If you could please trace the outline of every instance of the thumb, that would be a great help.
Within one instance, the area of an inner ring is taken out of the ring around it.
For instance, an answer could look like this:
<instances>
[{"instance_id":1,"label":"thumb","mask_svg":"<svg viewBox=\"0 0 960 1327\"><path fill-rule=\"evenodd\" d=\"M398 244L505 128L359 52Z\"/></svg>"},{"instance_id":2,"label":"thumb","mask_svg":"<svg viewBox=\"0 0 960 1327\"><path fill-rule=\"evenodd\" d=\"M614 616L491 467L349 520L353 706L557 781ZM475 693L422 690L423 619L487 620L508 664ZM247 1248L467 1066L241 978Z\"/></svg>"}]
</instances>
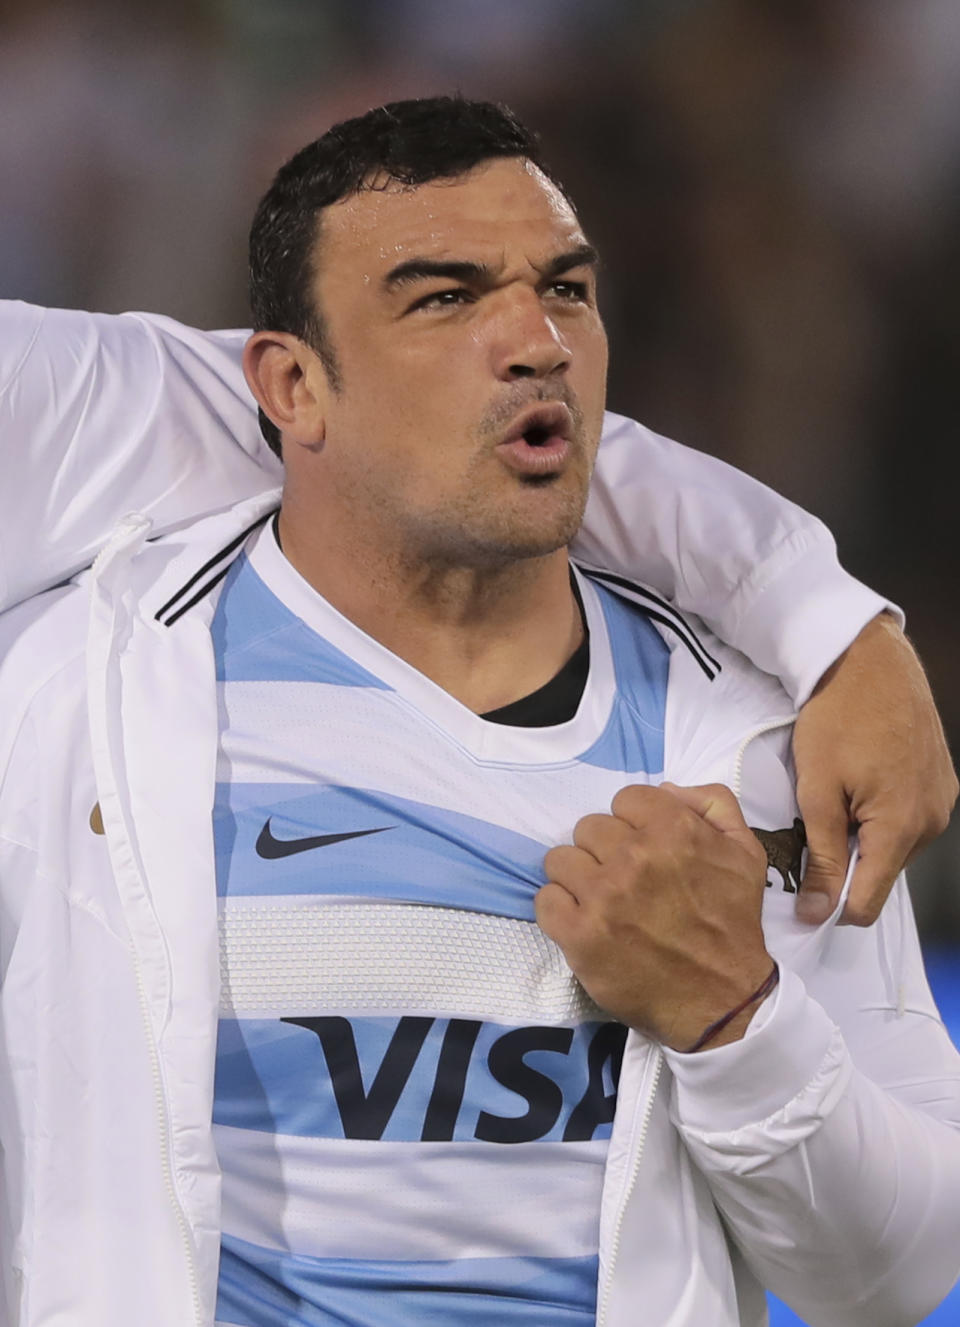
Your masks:
<instances>
[{"instance_id":1,"label":"thumb","mask_svg":"<svg viewBox=\"0 0 960 1327\"><path fill-rule=\"evenodd\" d=\"M860 824L858 835L859 856L851 884L851 888L842 917L842 922L863 926L871 925L877 919L896 878L905 865L907 846L896 832L889 829L884 821L866 820Z\"/></svg>"},{"instance_id":2,"label":"thumb","mask_svg":"<svg viewBox=\"0 0 960 1327\"><path fill-rule=\"evenodd\" d=\"M806 828L808 859L796 905L798 919L814 926L825 921L833 911L841 895L849 860L849 819L847 810L842 801L819 802L813 806L805 805L797 796Z\"/></svg>"},{"instance_id":3,"label":"thumb","mask_svg":"<svg viewBox=\"0 0 960 1327\"><path fill-rule=\"evenodd\" d=\"M718 832L738 839L753 851L757 843L747 825L737 799L729 788L721 784L682 786L665 781L659 787L669 792Z\"/></svg>"}]
</instances>

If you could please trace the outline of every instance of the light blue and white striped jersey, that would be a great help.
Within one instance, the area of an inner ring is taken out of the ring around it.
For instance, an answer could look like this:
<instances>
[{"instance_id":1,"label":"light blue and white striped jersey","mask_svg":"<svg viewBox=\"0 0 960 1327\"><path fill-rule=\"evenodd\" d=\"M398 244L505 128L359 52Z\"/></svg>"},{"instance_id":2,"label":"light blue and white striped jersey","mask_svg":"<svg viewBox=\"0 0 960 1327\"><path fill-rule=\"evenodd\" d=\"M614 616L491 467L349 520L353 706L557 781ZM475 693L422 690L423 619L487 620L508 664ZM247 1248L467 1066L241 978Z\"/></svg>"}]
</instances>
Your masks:
<instances>
[{"instance_id":1,"label":"light blue and white striped jersey","mask_svg":"<svg viewBox=\"0 0 960 1327\"><path fill-rule=\"evenodd\" d=\"M589 1327L595 1316L600 1193L625 1032L594 1005L533 919L546 849L570 839L577 818L608 807L620 787L662 778L667 649L642 612L589 580L578 579L590 636L590 673L575 717L549 728L512 727L478 717L339 614L293 571L268 528L230 570L213 622L221 721L215 836L221 932L222 991L213 1126L223 1175L223 1235L217 1321L235 1327L389 1327L438 1323Z\"/></svg>"}]
</instances>

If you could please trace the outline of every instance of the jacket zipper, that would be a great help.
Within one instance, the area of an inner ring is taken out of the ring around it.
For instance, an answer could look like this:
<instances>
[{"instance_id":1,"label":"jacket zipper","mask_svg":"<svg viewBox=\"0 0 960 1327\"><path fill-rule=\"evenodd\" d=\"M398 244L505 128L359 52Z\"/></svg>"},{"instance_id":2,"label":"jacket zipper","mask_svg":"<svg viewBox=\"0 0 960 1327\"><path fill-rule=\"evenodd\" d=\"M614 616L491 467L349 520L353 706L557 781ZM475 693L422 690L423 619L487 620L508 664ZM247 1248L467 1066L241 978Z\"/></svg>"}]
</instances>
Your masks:
<instances>
[{"instance_id":1,"label":"jacket zipper","mask_svg":"<svg viewBox=\"0 0 960 1327\"><path fill-rule=\"evenodd\" d=\"M164 1185L183 1245L195 1327L203 1327L202 1310L190 1228L177 1191L173 1173L169 1122L158 1047L152 1030L149 1001L136 945L131 944L131 951L142 1021L151 1067L156 1117L160 1139L161 1163ZM95 584L104 567L133 542L133 538L149 527L149 523L132 514L121 521L109 543L100 552L92 565L92 578ZM108 644L108 658L116 625L114 617L111 623L111 640Z\"/></svg>"},{"instance_id":2,"label":"jacket zipper","mask_svg":"<svg viewBox=\"0 0 960 1327\"><path fill-rule=\"evenodd\" d=\"M628 1184L621 1201L611 1244L609 1264L596 1321L596 1327L604 1327L608 1312L611 1289L622 1236L622 1229L626 1211L636 1186L663 1064L662 1048L656 1047L650 1084L636 1140L633 1144L633 1160Z\"/></svg>"},{"instance_id":3,"label":"jacket zipper","mask_svg":"<svg viewBox=\"0 0 960 1327\"><path fill-rule=\"evenodd\" d=\"M203 1327L200 1296L189 1223L176 1190L170 1156L170 1133L158 1050L151 1028L149 1014L149 1004L143 980L140 964L134 950L134 963L140 1007L149 1050L154 1090L156 1113L160 1135L161 1161L165 1186L184 1249L190 1292L193 1303L195 1327Z\"/></svg>"},{"instance_id":4,"label":"jacket zipper","mask_svg":"<svg viewBox=\"0 0 960 1327\"><path fill-rule=\"evenodd\" d=\"M636 1141L633 1147L633 1160L628 1185L621 1201L616 1224L611 1242L609 1266L596 1319L596 1327L604 1327L608 1316L610 1296L622 1235L622 1230L626 1211L638 1182L639 1172L651 1119L663 1063L663 1050L658 1047L655 1053L655 1058L650 1085ZM776 718L754 728L743 739L737 749L732 772L732 790L739 801L742 790L743 764L746 751L752 741L766 732L775 730L793 723L796 716L790 715Z\"/></svg>"}]
</instances>

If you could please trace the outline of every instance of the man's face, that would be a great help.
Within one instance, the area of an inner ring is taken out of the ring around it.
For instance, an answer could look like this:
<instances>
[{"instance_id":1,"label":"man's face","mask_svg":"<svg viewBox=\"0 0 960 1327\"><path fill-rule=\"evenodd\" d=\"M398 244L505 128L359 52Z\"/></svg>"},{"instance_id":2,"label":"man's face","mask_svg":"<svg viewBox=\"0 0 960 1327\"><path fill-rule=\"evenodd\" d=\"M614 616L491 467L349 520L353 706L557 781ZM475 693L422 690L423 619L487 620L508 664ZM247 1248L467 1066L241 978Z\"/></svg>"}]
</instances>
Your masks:
<instances>
[{"instance_id":1,"label":"man's face","mask_svg":"<svg viewBox=\"0 0 960 1327\"><path fill-rule=\"evenodd\" d=\"M318 477L326 500L348 504L359 525L412 560L468 566L494 565L548 553L568 543L579 526L602 422L607 359L606 336L596 305L594 256L568 203L537 169L523 159L487 162L461 178L405 189L394 183L364 191L326 209L322 217L314 291L340 370L340 388L329 396Z\"/></svg>"}]
</instances>

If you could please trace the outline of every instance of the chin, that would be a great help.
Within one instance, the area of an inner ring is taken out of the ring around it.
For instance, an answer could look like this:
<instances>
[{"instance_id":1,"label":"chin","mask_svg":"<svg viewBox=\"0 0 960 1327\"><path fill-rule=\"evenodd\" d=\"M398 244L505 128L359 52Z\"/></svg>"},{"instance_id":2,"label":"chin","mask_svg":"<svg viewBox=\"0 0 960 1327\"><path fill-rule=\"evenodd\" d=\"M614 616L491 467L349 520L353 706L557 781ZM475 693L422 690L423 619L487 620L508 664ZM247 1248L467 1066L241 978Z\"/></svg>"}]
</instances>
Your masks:
<instances>
[{"instance_id":1,"label":"chin","mask_svg":"<svg viewBox=\"0 0 960 1327\"><path fill-rule=\"evenodd\" d=\"M512 529L500 528L496 533L490 532L486 539L478 538L476 547L478 552L485 552L489 565L505 566L510 563L546 557L569 545L580 527L582 512L564 514L564 518L538 522L534 525L530 521L518 522Z\"/></svg>"},{"instance_id":2,"label":"chin","mask_svg":"<svg viewBox=\"0 0 960 1327\"><path fill-rule=\"evenodd\" d=\"M411 530L411 547L417 547L426 562L482 568L503 568L511 563L546 557L569 545L580 528L586 501L586 490L584 485L550 485L542 481L535 486L528 484L498 498L478 494L428 518Z\"/></svg>"}]
</instances>

